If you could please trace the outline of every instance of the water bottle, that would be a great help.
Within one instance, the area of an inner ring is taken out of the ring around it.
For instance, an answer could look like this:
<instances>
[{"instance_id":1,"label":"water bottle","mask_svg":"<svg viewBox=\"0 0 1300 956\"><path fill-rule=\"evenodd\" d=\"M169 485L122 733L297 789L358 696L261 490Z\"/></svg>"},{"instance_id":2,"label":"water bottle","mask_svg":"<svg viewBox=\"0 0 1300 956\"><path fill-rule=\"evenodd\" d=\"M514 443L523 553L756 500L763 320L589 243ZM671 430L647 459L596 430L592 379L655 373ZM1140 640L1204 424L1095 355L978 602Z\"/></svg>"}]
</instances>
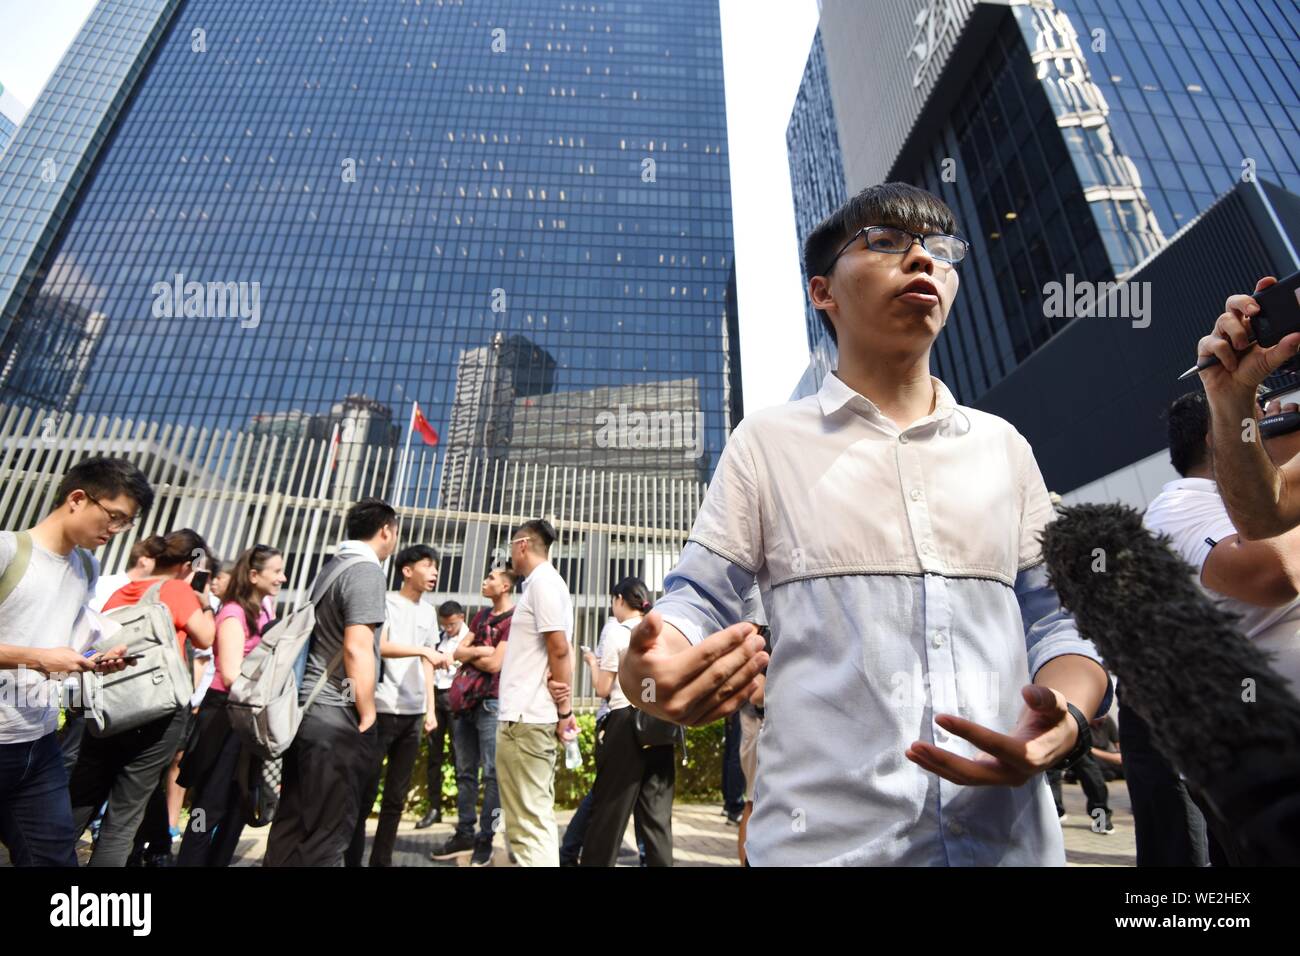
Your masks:
<instances>
[{"instance_id":1,"label":"water bottle","mask_svg":"<svg viewBox=\"0 0 1300 956\"><path fill-rule=\"evenodd\" d=\"M583 760L578 741L578 732L576 727L565 732L563 739L564 743L565 765L568 770L578 770L582 765Z\"/></svg>"}]
</instances>

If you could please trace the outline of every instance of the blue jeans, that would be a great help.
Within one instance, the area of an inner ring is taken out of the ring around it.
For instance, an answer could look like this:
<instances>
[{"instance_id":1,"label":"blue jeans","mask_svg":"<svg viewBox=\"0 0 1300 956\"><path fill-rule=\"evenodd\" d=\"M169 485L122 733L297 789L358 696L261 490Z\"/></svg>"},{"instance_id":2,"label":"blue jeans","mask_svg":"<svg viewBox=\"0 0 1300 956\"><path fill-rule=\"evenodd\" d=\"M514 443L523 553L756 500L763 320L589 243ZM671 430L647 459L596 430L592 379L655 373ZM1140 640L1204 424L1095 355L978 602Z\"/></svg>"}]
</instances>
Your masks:
<instances>
[{"instance_id":1,"label":"blue jeans","mask_svg":"<svg viewBox=\"0 0 1300 956\"><path fill-rule=\"evenodd\" d=\"M494 833L494 824L499 816L500 805L495 766L499 700L490 698L481 701L468 712L455 715L452 720L453 745L457 776L457 798L458 820L456 836L473 836L475 831L475 815L479 786L479 770L481 766L484 795L482 810L478 817L478 842L491 844Z\"/></svg>"},{"instance_id":2,"label":"blue jeans","mask_svg":"<svg viewBox=\"0 0 1300 956\"><path fill-rule=\"evenodd\" d=\"M68 776L56 734L52 732L34 741L15 744L0 744L0 841L8 848L13 866L77 866L76 843L78 835L74 827L68 788Z\"/></svg>"}]
</instances>

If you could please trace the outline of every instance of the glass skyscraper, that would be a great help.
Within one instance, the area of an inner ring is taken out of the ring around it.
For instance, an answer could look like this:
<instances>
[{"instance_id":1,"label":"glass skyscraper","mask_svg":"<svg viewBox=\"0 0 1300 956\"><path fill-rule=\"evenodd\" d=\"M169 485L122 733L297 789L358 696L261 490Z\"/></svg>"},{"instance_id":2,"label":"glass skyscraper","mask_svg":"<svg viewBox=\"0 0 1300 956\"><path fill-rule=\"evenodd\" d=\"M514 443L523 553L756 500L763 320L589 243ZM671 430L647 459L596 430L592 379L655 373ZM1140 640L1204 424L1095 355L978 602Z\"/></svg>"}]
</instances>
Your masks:
<instances>
[{"instance_id":1,"label":"glass skyscraper","mask_svg":"<svg viewBox=\"0 0 1300 956\"><path fill-rule=\"evenodd\" d=\"M621 409L699 423L699 457L664 454L670 473L707 478L740 411L737 373L729 176L718 7L707 0L564 2L560 0L188 0L155 5L157 44L137 41L138 62L116 115L53 235L37 243L0 329L0 401L190 425L281 428L350 404L390 420L400 437L413 399L442 438L449 461L560 460L613 468L636 466L599 442L599 423ZM19 205L55 114L37 106L22 163L0 163L0 203ZM50 83L88 68L81 54L119 4L103 0Z\"/></svg>"},{"instance_id":2,"label":"glass skyscraper","mask_svg":"<svg viewBox=\"0 0 1300 956\"><path fill-rule=\"evenodd\" d=\"M802 243L817 225L847 200L844 171L820 30L815 35L786 133L787 150L790 162L793 203L800 246L797 251L802 281L806 290L809 277L804 266ZM810 370L821 376L834 367L836 359L835 347L810 301L806 301L805 315L810 355Z\"/></svg>"},{"instance_id":3,"label":"glass skyscraper","mask_svg":"<svg viewBox=\"0 0 1300 956\"><path fill-rule=\"evenodd\" d=\"M23 110L22 104L0 82L0 155L2 155L18 128Z\"/></svg>"},{"instance_id":4,"label":"glass skyscraper","mask_svg":"<svg viewBox=\"0 0 1300 956\"><path fill-rule=\"evenodd\" d=\"M1044 287L1069 275L1095 283L1123 276L1163 249L1172 237L1243 179L1269 182L1300 193L1300 6L1279 0L1156 0L1139 4L1108 0L1012 0L1011 4L953 0L887 0L866 10L844 0L827 0L821 21L827 52L814 47L809 63L824 56L835 102L859 111L837 117L849 192L889 178L923 185L950 203L973 250L961 267L962 293L933 352L933 371L966 403L973 404L1065 327L1071 318L1049 316L1043 306ZM908 52L887 76L888 56L877 57L877 89L861 81L863 68L852 60L856 28L888 50L894 43Z\"/></svg>"}]
</instances>

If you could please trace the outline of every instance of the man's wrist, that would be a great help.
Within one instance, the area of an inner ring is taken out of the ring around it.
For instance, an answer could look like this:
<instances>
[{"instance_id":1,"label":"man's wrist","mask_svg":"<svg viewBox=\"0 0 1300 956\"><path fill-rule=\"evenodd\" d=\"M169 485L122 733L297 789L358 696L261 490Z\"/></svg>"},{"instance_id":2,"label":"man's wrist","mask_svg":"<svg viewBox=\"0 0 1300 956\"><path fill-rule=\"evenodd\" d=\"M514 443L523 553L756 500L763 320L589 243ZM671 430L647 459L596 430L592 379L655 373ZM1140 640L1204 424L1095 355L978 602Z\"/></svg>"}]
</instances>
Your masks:
<instances>
[{"instance_id":1,"label":"man's wrist","mask_svg":"<svg viewBox=\"0 0 1300 956\"><path fill-rule=\"evenodd\" d=\"M1077 734L1075 742L1071 748L1052 769L1064 769L1072 766L1084 756L1091 753L1092 745L1092 737L1089 721L1075 705L1067 701L1067 709L1077 726Z\"/></svg>"},{"instance_id":2,"label":"man's wrist","mask_svg":"<svg viewBox=\"0 0 1300 956\"><path fill-rule=\"evenodd\" d=\"M566 720L573 715L572 709L567 712L563 713L557 712L557 719L561 721Z\"/></svg>"}]
</instances>

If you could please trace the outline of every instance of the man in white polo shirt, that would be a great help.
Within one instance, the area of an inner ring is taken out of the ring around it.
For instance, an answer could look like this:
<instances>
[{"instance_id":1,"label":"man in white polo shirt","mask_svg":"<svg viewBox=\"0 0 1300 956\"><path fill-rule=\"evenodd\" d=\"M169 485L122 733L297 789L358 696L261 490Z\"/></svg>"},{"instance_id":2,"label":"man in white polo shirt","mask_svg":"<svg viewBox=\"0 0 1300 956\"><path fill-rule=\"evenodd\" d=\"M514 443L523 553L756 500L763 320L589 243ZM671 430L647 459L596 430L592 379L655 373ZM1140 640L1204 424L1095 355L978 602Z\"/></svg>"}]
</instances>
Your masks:
<instances>
[{"instance_id":1,"label":"man in white polo shirt","mask_svg":"<svg viewBox=\"0 0 1300 956\"><path fill-rule=\"evenodd\" d=\"M573 669L570 644L573 627L573 607L567 584L549 560L549 550L557 536L549 522L534 519L519 526L511 537L511 563L522 582L522 594L513 615L510 638L500 676L496 770L508 844L520 866L559 866L558 838L554 812L554 773L559 740L578 731L570 706ZM548 679L557 686L554 695L548 688Z\"/></svg>"},{"instance_id":2,"label":"man in white polo shirt","mask_svg":"<svg viewBox=\"0 0 1300 956\"><path fill-rule=\"evenodd\" d=\"M1169 534L1174 551L1192 566L1199 586L1222 608L1239 616L1237 627L1243 635L1274 656L1273 667L1287 682L1293 694L1300 695L1300 527L1272 539L1246 541L1237 532L1215 481L1215 456L1211 438L1211 414L1205 395L1198 391L1183 395L1172 404L1167 415L1171 462L1182 477L1166 484L1144 513L1143 524L1154 532ZM1292 433L1264 441L1265 452L1278 467L1300 452L1300 433Z\"/></svg>"}]
</instances>

